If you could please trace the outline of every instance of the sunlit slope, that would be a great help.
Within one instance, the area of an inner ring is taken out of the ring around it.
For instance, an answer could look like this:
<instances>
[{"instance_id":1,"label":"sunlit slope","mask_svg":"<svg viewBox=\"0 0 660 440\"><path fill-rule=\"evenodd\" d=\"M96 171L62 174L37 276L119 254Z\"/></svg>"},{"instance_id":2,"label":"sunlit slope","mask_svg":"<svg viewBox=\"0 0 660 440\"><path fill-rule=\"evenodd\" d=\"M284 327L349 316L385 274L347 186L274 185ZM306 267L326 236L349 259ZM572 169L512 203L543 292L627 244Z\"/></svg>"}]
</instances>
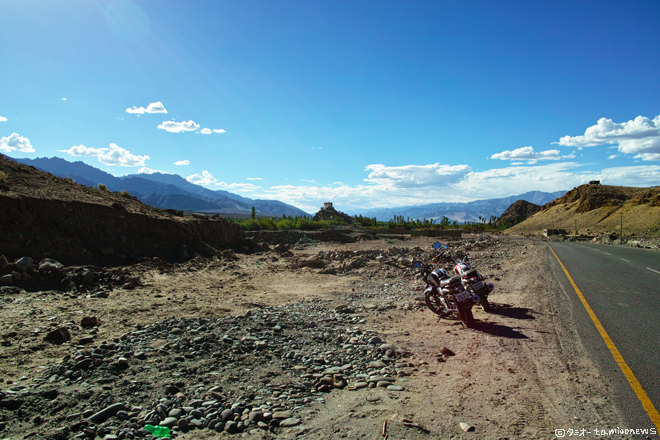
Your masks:
<instances>
[{"instance_id":1,"label":"sunlit slope","mask_svg":"<svg viewBox=\"0 0 660 440\"><path fill-rule=\"evenodd\" d=\"M660 187L642 188L600 185L581 185L542 207L541 211L524 221L506 230L504 234L524 234L541 235L544 228L566 229L571 234L575 234L576 229L579 234L596 235L606 233L619 235L623 223L623 236L647 234L649 236L660 236Z\"/></svg>"}]
</instances>

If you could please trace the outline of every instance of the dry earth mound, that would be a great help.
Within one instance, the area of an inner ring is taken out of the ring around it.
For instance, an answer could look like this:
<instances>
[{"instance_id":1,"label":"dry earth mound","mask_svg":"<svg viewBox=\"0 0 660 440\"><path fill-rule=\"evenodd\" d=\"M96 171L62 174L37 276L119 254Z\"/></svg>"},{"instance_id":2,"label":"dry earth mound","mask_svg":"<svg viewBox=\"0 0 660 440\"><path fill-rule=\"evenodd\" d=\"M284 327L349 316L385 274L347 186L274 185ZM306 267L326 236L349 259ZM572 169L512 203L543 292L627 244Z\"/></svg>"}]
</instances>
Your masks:
<instances>
[{"instance_id":1,"label":"dry earth mound","mask_svg":"<svg viewBox=\"0 0 660 440\"><path fill-rule=\"evenodd\" d=\"M55 259L66 265L77 264L114 264L149 257L176 259L183 255L183 249L191 256L195 253L209 255L226 248L238 248L246 245L244 230L220 218L192 218L184 217L146 205L130 195L87 187L19 163L0 155L0 251L10 262L27 255L37 261L45 257Z\"/></svg>"},{"instance_id":2,"label":"dry earth mound","mask_svg":"<svg viewBox=\"0 0 660 440\"><path fill-rule=\"evenodd\" d=\"M503 224L513 225L522 222L536 213L541 210L541 206L523 200L519 200L515 202L497 219L496 224L500 225Z\"/></svg>"},{"instance_id":3,"label":"dry earth mound","mask_svg":"<svg viewBox=\"0 0 660 440\"><path fill-rule=\"evenodd\" d=\"M543 206L539 212L525 221L505 231L509 234L524 234L541 235L544 228L563 229L568 230L571 234L602 235L600 234L620 235L622 230L624 236L660 236L660 187L641 188L600 185L582 185L573 189L561 197Z\"/></svg>"}]
</instances>

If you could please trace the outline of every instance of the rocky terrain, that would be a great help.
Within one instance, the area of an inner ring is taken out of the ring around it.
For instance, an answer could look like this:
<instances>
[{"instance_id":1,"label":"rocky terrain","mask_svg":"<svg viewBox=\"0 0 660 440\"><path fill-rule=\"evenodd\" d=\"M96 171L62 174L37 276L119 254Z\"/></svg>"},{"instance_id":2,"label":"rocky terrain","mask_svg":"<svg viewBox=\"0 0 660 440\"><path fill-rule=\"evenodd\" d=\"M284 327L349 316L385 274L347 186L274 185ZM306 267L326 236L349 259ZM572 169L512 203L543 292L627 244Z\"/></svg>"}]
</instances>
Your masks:
<instances>
[{"instance_id":1,"label":"rocky terrain","mask_svg":"<svg viewBox=\"0 0 660 440\"><path fill-rule=\"evenodd\" d=\"M543 206L541 210L526 220L506 230L506 234L542 235L544 228L563 229L570 231L571 235L579 234L588 236L619 235L623 232L624 238L660 237L660 187L646 188L622 187L603 185L582 185L568 192L563 196Z\"/></svg>"},{"instance_id":2,"label":"rocky terrain","mask_svg":"<svg viewBox=\"0 0 660 440\"><path fill-rule=\"evenodd\" d=\"M455 259L469 253L475 266L495 284L490 315L475 308L476 328L467 330L458 320L439 320L423 306L423 286L411 264L414 260L429 261L435 255L430 238L361 241L356 243L313 242L307 237L277 244L259 243L260 252L195 257L185 263L169 263L157 257L125 266L61 266L53 262L7 261L10 271L34 271L33 280L1 288L0 331L0 428L3 436L13 438L153 438L146 425L169 427L177 439L211 439L219 435L255 438L385 438L425 439L430 438L550 438L555 428L574 426L577 419L586 426L622 426L619 414L607 399L608 390L584 351L561 301L564 294L548 268L548 254L543 244L500 237L478 236L450 241L439 261L450 270Z\"/></svg>"}]
</instances>

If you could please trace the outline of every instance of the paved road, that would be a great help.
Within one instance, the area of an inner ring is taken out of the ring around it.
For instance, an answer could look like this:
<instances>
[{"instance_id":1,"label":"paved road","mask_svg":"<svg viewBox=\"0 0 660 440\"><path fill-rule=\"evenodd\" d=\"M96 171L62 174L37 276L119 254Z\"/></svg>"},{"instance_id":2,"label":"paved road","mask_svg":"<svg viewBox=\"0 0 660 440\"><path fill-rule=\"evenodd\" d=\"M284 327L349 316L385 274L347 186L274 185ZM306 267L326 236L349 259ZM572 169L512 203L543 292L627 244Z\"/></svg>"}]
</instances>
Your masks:
<instances>
[{"instance_id":1,"label":"paved road","mask_svg":"<svg viewBox=\"0 0 660 440\"><path fill-rule=\"evenodd\" d=\"M557 242L550 245L564 265L637 379L641 384L656 409L660 411L660 252L642 249L582 243ZM580 336L604 376L613 386L614 396L631 428L653 427L652 422L613 357L560 267L555 273L573 302L572 308Z\"/></svg>"}]
</instances>

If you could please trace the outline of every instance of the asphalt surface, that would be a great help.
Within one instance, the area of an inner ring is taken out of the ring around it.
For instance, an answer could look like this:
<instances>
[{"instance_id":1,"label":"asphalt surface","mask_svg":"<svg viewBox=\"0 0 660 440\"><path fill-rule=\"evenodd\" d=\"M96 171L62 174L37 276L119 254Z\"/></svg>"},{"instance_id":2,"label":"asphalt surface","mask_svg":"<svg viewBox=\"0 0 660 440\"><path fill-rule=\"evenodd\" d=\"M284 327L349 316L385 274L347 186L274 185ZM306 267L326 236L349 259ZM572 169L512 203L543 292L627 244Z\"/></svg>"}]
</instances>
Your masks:
<instances>
[{"instance_id":1,"label":"asphalt surface","mask_svg":"<svg viewBox=\"0 0 660 440\"><path fill-rule=\"evenodd\" d=\"M576 242L550 242L551 246L584 296L588 303L657 410L660 410L660 251ZM581 339L601 372L612 387L614 400L630 428L650 428L654 425L612 355L554 256L550 253L551 258L557 264L552 269L570 299L570 309Z\"/></svg>"}]
</instances>

